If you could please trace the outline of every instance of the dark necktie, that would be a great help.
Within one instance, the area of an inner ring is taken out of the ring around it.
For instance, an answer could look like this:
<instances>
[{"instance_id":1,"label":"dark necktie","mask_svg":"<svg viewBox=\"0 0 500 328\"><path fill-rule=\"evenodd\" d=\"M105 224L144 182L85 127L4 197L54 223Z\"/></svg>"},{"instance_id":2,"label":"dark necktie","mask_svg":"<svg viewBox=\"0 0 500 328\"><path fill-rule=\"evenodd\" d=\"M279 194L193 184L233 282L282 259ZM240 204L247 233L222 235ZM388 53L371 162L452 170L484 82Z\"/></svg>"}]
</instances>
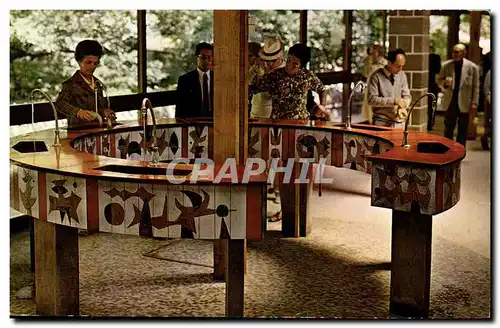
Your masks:
<instances>
[{"instance_id":1,"label":"dark necktie","mask_svg":"<svg viewBox=\"0 0 500 328\"><path fill-rule=\"evenodd\" d=\"M205 114L209 113L210 109L209 91L208 84L208 78L207 74L204 73L203 76L203 100L202 105L203 113Z\"/></svg>"},{"instance_id":2,"label":"dark necktie","mask_svg":"<svg viewBox=\"0 0 500 328\"><path fill-rule=\"evenodd\" d=\"M390 77L391 84L394 85L395 79L395 78L394 74L391 74Z\"/></svg>"}]
</instances>

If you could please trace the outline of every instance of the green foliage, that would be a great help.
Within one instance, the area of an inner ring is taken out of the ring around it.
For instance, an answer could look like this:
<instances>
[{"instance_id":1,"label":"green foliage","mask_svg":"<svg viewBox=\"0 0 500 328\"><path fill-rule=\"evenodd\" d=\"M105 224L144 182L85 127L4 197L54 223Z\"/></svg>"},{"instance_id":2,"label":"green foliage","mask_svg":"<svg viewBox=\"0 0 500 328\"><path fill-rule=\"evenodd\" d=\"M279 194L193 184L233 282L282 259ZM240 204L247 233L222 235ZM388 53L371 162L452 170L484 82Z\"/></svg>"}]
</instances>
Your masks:
<instances>
[{"instance_id":1,"label":"green foliage","mask_svg":"<svg viewBox=\"0 0 500 328\"><path fill-rule=\"evenodd\" d=\"M95 39L105 47L105 54L101 59L101 65L96 71L96 75L106 84L110 95L137 93L137 12L128 10L12 10L10 16L10 103L29 103L29 93L36 87L46 91L54 100L60 90L61 83L68 78L79 68L74 58L74 50L78 42L87 39ZM186 11L166 10L151 10L146 13L147 29L147 74L148 92L175 89L179 75L195 68L195 45L200 42L213 42L213 10ZM342 41L344 37L343 10L308 10L308 44L314 49L310 67L314 71L328 71L342 69ZM299 40L300 15L298 11L286 10L253 10L248 13L256 17L256 28L260 43L266 35L276 34L285 42L285 51ZM355 11L353 43L354 53L353 68L360 67L368 44L381 39L382 28L379 11Z\"/></svg>"},{"instance_id":2,"label":"green foliage","mask_svg":"<svg viewBox=\"0 0 500 328\"><path fill-rule=\"evenodd\" d=\"M213 43L213 11L164 11L147 11L146 17L148 24L147 36L148 54L147 72L148 78L148 92L155 91L171 90L176 88L178 77L186 72L193 70L196 66L195 49L197 43L204 42Z\"/></svg>"}]
</instances>

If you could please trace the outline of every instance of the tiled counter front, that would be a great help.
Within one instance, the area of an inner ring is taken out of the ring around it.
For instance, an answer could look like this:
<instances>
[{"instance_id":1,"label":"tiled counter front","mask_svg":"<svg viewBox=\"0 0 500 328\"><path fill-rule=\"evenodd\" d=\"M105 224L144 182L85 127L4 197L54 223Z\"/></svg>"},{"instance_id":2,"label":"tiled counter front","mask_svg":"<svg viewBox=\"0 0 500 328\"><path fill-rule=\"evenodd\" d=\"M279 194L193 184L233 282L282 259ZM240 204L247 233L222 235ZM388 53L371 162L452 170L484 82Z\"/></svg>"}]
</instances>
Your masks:
<instances>
[{"instance_id":1,"label":"tiled counter front","mask_svg":"<svg viewBox=\"0 0 500 328\"><path fill-rule=\"evenodd\" d=\"M203 125L196 126L183 126L166 128L158 127L156 132L157 144L161 161L171 160L177 158L212 158L213 153L212 146L212 126ZM145 133L141 130L127 131L120 132L118 129L115 133L93 134L75 139L73 143L73 147L80 151L109 157L136 160L144 160L149 161L152 157L151 152L148 148L144 157L143 141ZM149 149L152 143L150 126L147 131L147 140L146 145Z\"/></svg>"},{"instance_id":2,"label":"tiled counter front","mask_svg":"<svg viewBox=\"0 0 500 328\"><path fill-rule=\"evenodd\" d=\"M383 164L377 163L372 166L372 181L371 204L373 206L388 208L401 211L409 212L415 210L421 214L434 215L443 212L455 205L458 201L460 197L460 162L448 166L439 168L418 168L405 164Z\"/></svg>"},{"instance_id":3,"label":"tiled counter front","mask_svg":"<svg viewBox=\"0 0 500 328\"><path fill-rule=\"evenodd\" d=\"M314 163L318 163L320 158L326 158L326 164L371 173L371 164L367 159L368 156L382 153L390 150L393 146L389 142L370 136L345 132L330 131L324 130L284 128L270 127L251 127L249 135L248 156L254 158L262 158L268 160L275 158L279 158L285 161L289 158L294 158L298 162L300 158L314 159Z\"/></svg>"},{"instance_id":4,"label":"tiled counter front","mask_svg":"<svg viewBox=\"0 0 500 328\"><path fill-rule=\"evenodd\" d=\"M240 185L177 185L132 183L65 176L26 169L15 165L11 165L11 207L19 211L46 221L68 226L96 231L158 237L206 239L260 239L262 230L261 209L265 207L260 196L262 192L257 185L244 186Z\"/></svg>"}]
</instances>

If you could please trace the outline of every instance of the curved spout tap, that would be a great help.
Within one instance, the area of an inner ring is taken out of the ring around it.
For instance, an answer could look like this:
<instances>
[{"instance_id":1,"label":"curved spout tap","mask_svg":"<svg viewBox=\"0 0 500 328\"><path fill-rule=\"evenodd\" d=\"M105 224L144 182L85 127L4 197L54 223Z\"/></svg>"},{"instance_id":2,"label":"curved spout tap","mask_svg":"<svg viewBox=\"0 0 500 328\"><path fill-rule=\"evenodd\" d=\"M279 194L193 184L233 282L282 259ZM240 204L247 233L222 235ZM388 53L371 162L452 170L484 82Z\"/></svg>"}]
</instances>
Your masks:
<instances>
[{"instance_id":1,"label":"curved spout tap","mask_svg":"<svg viewBox=\"0 0 500 328\"><path fill-rule=\"evenodd\" d=\"M60 147L61 145L60 141L59 130L58 119L57 110L54 103L53 103L51 99L45 92L40 89L34 89L31 93L30 97L32 105L32 124L34 124L34 93L37 92L41 93L49 102L52 108L55 122L55 134L53 147Z\"/></svg>"},{"instance_id":2,"label":"curved spout tap","mask_svg":"<svg viewBox=\"0 0 500 328\"><path fill-rule=\"evenodd\" d=\"M409 149L410 145L408 143L408 126L410 118L411 115L415 107L419 102L422 98L432 96L433 99L432 104L432 121L434 121L435 111L436 111L437 103L436 97L434 94L430 93L426 93L417 99L413 104L408 112L408 115L405 122L404 132L402 146Z\"/></svg>"},{"instance_id":3,"label":"curved spout tap","mask_svg":"<svg viewBox=\"0 0 500 328\"><path fill-rule=\"evenodd\" d=\"M156 122L155 115L153 110L153 106L148 98L144 98L142 103L141 110L142 115L143 119L144 144L144 159L145 161L146 149L147 149L146 144L146 131L147 117L147 113L148 107L150 111L153 123L152 140L151 148L152 154L152 158L151 162L155 164L159 162L159 154L157 145L156 134Z\"/></svg>"},{"instance_id":4,"label":"curved spout tap","mask_svg":"<svg viewBox=\"0 0 500 328\"><path fill-rule=\"evenodd\" d=\"M366 86L366 84L362 81L358 81L352 90L349 97L347 107L347 118L346 127L347 129L351 129L351 112L352 114L351 104L353 95L358 86L362 86L361 87L360 91L363 92L363 91Z\"/></svg>"}]
</instances>

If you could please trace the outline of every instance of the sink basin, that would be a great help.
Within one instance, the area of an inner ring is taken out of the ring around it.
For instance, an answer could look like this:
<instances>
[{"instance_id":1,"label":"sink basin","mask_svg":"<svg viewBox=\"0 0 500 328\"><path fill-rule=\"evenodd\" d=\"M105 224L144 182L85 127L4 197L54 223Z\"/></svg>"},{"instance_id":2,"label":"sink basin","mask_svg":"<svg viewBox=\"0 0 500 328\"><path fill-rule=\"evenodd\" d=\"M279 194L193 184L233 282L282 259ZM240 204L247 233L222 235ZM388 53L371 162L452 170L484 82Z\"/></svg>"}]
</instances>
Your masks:
<instances>
[{"instance_id":1,"label":"sink basin","mask_svg":"<svg viewBox=\"0 0 500 328\"><path fill-rule=\"evenodd\" d=\"M384 127L373 125L362 125L352 124L351 127L355 129L371 130L376 131L383 131L390 130L386 127ZM334 124L334 126L346 128L346 124L344 123L336 123L338 124Z\"/></svg>"},{"instance_id":2,"label":"sink basin","mask_svg":"<svg viewBox=\"0 0 500 328\"><path fill-rule=\"evenodd\" d=\"M167 168L161 167L148 167L138 166L116 165L107 165L93 169L98 170L116 172L129 174L148 175L165 175L166 177L167 172ZM189 175L192 171L192 169L182 169L174 168L173 175L182 176Z\"/></svg>"},{"instance_id":3,"label":"sink basin","mask_svg":"<svg viewBox=\"0 0 500 328\"><path fill-rule=\"evenodd\" d=\"M12 148L19 152L23 153L44 152L48 151L46 144L42 141L21 141L12 147Z\"/></svg>"},{"instance_id":4,"label":"sink basin","mask_svg":"<svg viewBox=\"0 0 500 328\"><path fill-rule=\"evenodd\" d=\"M98 126L100 125L96 122L97 123L82 124L80 125L70 126L63 128L69 131L75 131L91 129L100 128L105 128L107 124L103 123L103 126ZM121 123L114 122L113 124L112 122L113 127L123 124Z\"/></svg>"},{"instance_id":5,"label":"sink basin","mask_svg":"<svg viewBox=\"0 0 500 328\"><path fill-rule=\"evenodd\" d=\"M422 153L442 154L447 152L450 148L440 143L436 142L419 142L417 145L417 152Z\"/></svg>"}]
</instances>

